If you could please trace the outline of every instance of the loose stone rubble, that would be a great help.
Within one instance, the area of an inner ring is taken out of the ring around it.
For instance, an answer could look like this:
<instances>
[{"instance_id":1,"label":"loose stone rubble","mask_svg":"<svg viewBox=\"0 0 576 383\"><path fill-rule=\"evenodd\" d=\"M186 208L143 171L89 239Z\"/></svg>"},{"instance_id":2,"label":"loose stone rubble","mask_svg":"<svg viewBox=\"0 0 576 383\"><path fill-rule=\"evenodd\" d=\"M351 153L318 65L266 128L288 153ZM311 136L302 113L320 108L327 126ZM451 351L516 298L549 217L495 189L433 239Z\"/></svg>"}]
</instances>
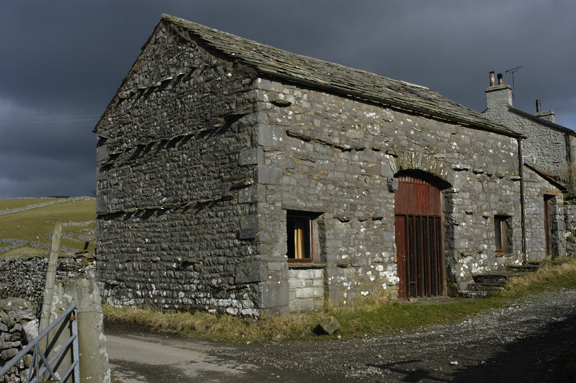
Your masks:
<instances>
[{"instance_id":1,"label":"loose stone rubble","mask_svg":"<svg viewBox=\"0 0 576 383\"><path fill-rule=\"evenodd\" d=\"M39 322L34 313L35 306L30 302L19 298L13 298L0 300L0 368L14 357L31 341L38 335L38 326ZM14 365L4 376L0 376L0 383L13 383L26 382L32 361L32 351Z\"/></svg>"}]
</instances>

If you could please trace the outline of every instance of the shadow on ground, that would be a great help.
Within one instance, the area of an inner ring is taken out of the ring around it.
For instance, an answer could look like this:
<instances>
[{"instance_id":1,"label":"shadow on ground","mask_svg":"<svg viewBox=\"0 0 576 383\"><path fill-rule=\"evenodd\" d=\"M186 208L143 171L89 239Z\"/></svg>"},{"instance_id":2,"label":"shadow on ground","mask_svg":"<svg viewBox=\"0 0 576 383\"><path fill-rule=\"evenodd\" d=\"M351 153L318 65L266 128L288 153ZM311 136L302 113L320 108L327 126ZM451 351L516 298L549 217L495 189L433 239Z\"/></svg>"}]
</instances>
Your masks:
<instances>
[{"instance_id":1,"label":"shadow on ground","mask_svg":"<svg viewBox=\"0 0 576 383\"><path fill-rule=\"evenodd\" d=\"M576 382L576 315L568 317L556 318L532 336L517 339L502 346L493 345L489 343L480 343L474 346L474 351L467 355L458 356L459 362L452 371L443 371L439 367L422 368L423 360L408 360L382 365L370 365L396 377L396 381L405 382L459 382L474 383L497 382L517 383L538 382Z\"/></svg>"}]
</instances>

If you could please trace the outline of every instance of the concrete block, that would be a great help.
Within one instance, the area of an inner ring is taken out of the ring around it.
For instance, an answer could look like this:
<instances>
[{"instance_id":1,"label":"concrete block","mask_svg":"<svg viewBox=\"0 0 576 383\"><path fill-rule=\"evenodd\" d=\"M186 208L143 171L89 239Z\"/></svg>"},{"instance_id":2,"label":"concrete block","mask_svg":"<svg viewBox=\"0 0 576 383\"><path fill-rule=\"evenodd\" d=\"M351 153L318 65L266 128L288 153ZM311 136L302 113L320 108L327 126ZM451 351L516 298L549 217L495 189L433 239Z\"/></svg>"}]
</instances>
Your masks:
<instances>
[{"instance_id":1,"label":"concrete block","mask_svg":"<svg viewBox=\"0 0 576 383\"><path fill-rule=\"evenodd\" d=\"M331 335L337 331L341 328L341 326L334 316L330 316L322 321L315 330L316 332L324 334Z\"/></svg>"}]
</instances>

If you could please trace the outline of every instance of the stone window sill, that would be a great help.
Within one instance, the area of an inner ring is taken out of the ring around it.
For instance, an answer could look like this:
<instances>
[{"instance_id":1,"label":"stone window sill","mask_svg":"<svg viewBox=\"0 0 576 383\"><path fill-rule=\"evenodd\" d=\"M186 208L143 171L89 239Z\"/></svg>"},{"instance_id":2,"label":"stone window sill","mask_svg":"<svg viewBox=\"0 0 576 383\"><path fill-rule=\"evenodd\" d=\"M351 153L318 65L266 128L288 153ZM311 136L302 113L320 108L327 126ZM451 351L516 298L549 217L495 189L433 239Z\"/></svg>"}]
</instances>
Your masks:
<instances>
[{"instance_id":1,"label":"stone window sill","mask_svg":"<svg viewBox=\"0 0 576 383\"><path fill-rule=\"evenodd\" d=\"M288 263L289 270L290 269L294 269L298 268L305 269L314 269L323 268L327 265L324 263L299 263L296 262L292 263Z\"/></svg>"}]
</instances>

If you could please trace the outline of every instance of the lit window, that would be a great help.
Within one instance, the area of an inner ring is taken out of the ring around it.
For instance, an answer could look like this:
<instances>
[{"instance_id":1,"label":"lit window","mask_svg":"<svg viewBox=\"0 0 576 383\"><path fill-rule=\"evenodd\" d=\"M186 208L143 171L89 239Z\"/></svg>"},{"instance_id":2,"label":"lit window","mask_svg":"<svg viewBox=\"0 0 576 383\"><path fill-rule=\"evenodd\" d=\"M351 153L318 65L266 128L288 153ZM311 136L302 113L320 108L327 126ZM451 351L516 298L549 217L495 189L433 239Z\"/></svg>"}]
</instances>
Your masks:
<instances>
[{"instance_id":1,"label":"lit window","mask_svg":"<svg viewBox=\"0 0 576 383\"><path fill-rule=\"evenodd\" d=\"M302 212L287 211L287 253L289 262L312 262L314 256L312 243L313 233L313 217L309 214Z\"/></svg>"}]
</instances>

